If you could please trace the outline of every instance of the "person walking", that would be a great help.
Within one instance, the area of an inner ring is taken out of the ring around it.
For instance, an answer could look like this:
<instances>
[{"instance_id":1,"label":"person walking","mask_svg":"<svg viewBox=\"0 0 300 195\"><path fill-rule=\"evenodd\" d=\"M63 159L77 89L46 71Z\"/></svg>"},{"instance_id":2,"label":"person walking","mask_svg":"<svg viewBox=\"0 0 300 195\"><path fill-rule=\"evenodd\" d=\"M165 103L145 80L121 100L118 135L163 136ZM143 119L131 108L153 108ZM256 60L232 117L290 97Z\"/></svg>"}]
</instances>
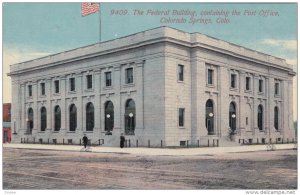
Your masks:
<instances>
[{"instance_id":1,"label":"person walking","mask_svg":"<svg viewBox=\"0 0 300 195\"><path fill-rule=\"evenodd\" d=\"M124 133L121 133L120 140L120 148L123 148L124 146L125 138L123 134Z\"/></svg>"},{"instance_id":2,"label":"person walking","mask_svg":"<svg viewBox=\"0 0 300 195\"><path fill-rule=\"evenodd\" d=\"M85 133L83 139L84 148L86 148L88 141L88 139Z\"/></svg>"}]
</instances>

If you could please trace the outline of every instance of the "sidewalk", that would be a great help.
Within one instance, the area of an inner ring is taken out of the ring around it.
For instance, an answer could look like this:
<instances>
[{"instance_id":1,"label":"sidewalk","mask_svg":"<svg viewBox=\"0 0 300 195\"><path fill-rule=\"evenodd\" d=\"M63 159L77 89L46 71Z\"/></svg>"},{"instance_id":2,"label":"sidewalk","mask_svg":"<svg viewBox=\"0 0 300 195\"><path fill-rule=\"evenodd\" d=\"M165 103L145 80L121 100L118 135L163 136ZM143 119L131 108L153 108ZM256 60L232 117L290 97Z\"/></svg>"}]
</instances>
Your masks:
<instances>
[{"instance_id":1,"label":"sidewalk","mask_svg":"<svg viewBox=\"0 0 300 195\"><path fill-rule=\"evenodd\" d=\"M166 148L142 148L144 147L136 148L123 148L123 149L115 147L105 147L97 146L88 148L88 152L103 153L119 153L139 155L164 155L175 156L198 155L218 154L227 153L245 152L262 151L267 151L267 145L248 145L246 146L222 147L198 148L178 148L174 149ZM3 144L3 148L15 148L28 149L51 150L57 150L72 151L85 152L83 146L69 145L57 145L35 144ZM274 144L276 150L291 149L295 149L295 144Z\"/></svg>"}]
</instances>

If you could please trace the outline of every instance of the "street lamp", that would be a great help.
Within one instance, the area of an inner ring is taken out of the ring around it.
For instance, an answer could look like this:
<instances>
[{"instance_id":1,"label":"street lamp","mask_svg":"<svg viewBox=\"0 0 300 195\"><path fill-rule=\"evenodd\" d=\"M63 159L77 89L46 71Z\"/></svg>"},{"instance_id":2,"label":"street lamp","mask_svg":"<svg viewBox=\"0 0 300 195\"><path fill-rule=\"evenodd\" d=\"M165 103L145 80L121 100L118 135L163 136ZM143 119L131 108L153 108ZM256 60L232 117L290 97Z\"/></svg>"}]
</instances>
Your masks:
<instances>
[{"instance_id":1,"label":"street lamp","mask_svg":"<svg viewBox=\"0 0 300 195\"><path fill-rule=\"evenodd\" d=\"M231 116L231 128L232 132L235 131L235 126L234 119L236 118L236 114L233 113Z\"/></svg>"},{"instance_id":2,"label":"street lamp","mask_svg":"<svg viewBox=\"0 0 300 195\"><path fill-rule=\"evenodd\" d=\"M132 121L133 113L129 113L130 120L129 127L129 131L133 130L132 129Z\"/></svg>"},{"instance_id":3,"label":"street lamp","mask_svg":"<svg viewBox=\"0 0 300 195\"><path fill-rule=\"evenodd\" d=\"M207 118L207 127L209 134L213 134L213 130L212 125L214 125L210 123L212 123L212 119L211 119L214 115L212 112L207 115L211 118Z\"/></svg>"},{"instance_id":4,"label":"street lamp","mask_svg":"<svg viewBox=\"0 0 300 195\"><path fill-rule=\"evenodd\" d=\"M109 114L106 115L107 120L106 123L106 127L107 131L105 135L112 135L111 128L110 130L110 125L108 124L110 124L108 120L110 119L111 115Z\"/></svg>"}]
</instances>

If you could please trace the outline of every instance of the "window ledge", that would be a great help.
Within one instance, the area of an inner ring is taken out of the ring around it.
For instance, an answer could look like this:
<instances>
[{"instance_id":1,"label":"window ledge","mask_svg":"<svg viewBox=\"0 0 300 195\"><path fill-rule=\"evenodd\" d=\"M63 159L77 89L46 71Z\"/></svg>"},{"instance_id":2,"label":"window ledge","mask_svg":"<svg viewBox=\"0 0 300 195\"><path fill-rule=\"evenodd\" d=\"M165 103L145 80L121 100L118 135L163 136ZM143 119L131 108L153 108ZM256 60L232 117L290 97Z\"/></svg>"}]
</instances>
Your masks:
<instances>
[{"instance_id":1,"label":"window ledge","mask_svg":"<svg viewBox=\"0 0 300 195\"><path fill-rule=\"evenodd\" d=\"M215 134L207 134L207 136L212 137L214 137L218 135L214 133Z\"/></svg>"},{"instance_id":2,"label":"window ledge","mask_svg":"<svg viewBox=\"0 0 300 195\"><path fill-rule=\"evenodd\" d=\"M76 91L70 91L67 93L72 94L76 94Z\"/></svg>"},{"instance_id":3,"label":"window ledge","mask_svg":"<svg viewBox=\"0 0 300 195\"><path fill-rule=\"evenodd\" d=\"M27 99L33 99L33 96L27 96Z\"/></svg>"},{"instance_id":4,"label":"window ledge","mask_svg":"<svg viewBox=\"0 0 300 195\"><path fill-rule=\"evenodd\" d=\"M59 133L61 131L52 131L52 133Z\"/></svg>"},{"instance_id":5,"label":"window ledge","mask_svg":"<svg viewBox=\"0 0 300 195\"><path fill-rule=\"evenodd\" d=\"M243 92L248 93L252 93L252 90L246 90Z\"/></svg>"},{"instance_id":6,"label":"window ledge","mask_svg":"<svg viewBox=\"0 0 300 195\"><path fill-rule=\"evenodd\" d=\"M213 88L216 86L213 84L206 84L206 87Z\"/></svg>"},{"instance_id":7,"label":"window ledge","mask_svg":"<svg viewBox=\"0 0 300 195\"><path fill-rule=\"evenodd\" d=\"M278 94L275 94L274 96L275 98L279 98L282 97Z\"/></svg>"},{"instance_id":8,"label":"window ledge","mask_svg":"<svg viewBox=\"0 0 300 195\"><path fill-rule=\"evenodd\" d=\"M44 95L40 95L40 98L46 98L48 96Z\"/></svg>"},{"instance_id":9,"label":"window ledge","mask_svg":"<svg viewBox=\"0 0 300 195\"><path fill-rule=\"evenodd\" d=\"M280 130L275 130L275 133L280 133L282 131Z\"/></svg>"},{"instance_id":10,"label":"window ledge","mask_svg":"<svg viewBox=\"0 0 300 195\"><path fill-rule=\"evenodd\" d=\"M83 91L88 92L94 92L94 89L92 88L90 89L86 89Z\"/></svg>"},{"instance_id":11,"label":"window ledge","mask_svg":"<svg viewBox=\"0 0 300 195\"><path fill-rule=\"evenodd\" d=\"M187 129L183 126L178 126L179 129Z\"/></svg>"},{"instance_id":12,"label":"window ledge","mask_svg":"<svg viewBox=\"0 0 300 195\"><path fill-rule=\"evenodd\" d=\"M230 91L238 91L237 87L234 88L230 87Z\"/></svg>"},{"instance_id":13,"label":"window ledge","mask_svg":"<svg viewBox=\"0 0 300 195\"><path fill-rule=\"evenodd\" d=\"M107 90L112 90L114 88L111 86L106 86L102 89Z\"/></svg>"},{"instance_id":14,"label":"window ledge","mask_svg":"<svg viewBox=\"0 0 300 195\"><path fill-rule=\"evenodd\" d=\"M93 133L93 131L85 131L82 133Z\"/></svg>"},{"instance_id":15,"label":"window ledge","mask_svg":"<svg viewBox=\"0 0 300 195\"><path fill-rule=\"evenodd\" d=\"M184 84L185 83L183 79L183 81L179 80L176 81L179 83Z\"/></svg>"},{"instance_id":16,"label":"window ledge","mask_svg":"<svg viewBox=\"0 0 300 195\"><path fill-rule=\"evenodd\" d=\"M258 92L258 95L264 95L264 93L262 92Z\"/></svg>"},{"instance_id":17,"label":"window ledge","mask_svg":"<svg viewBox=\"0 0 300 195\"><path fill-rule=\"evenodd\" d=\"M45 133L45 131L38 131L38 133Z\"/></svg>"},{"instance_id":18,"label":"window ledge","mask_svg":"<svg viewBox=\"0 0 300 195\"><path fill-rule=\"evenodd\" d=\"M67 133L76 133L76 131L67 131Z\"/></svg>"},{"instance_id":19,"label":"window ledge","mask_svg":"<svg viewBox=\"0 0 300 195\"><path fill-rule=\"evenodd\" d=\"M124 84L123 87L134 87L136 85L133 83L126 83L128 84Z\"/></svg>"},{"instance_id":20,"label":"window ledge","mask_svg":"<svg viewBox=\"0 0 300 195\"><path fill-rule=\"evenodd\" d=\"M58 93L54 93L53 96L60 96L62 94Z\"/></svg>"}]
</instances>

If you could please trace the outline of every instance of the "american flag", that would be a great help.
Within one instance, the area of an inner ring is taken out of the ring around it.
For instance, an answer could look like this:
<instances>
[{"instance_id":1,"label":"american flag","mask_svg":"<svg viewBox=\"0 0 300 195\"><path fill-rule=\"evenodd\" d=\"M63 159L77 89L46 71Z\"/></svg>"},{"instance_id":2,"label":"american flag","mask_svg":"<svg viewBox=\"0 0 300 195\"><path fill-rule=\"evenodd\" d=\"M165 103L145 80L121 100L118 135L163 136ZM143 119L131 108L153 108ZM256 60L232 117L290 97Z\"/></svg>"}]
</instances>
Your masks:
<instances>
[{"instance_id":1,"label":"american flag","mask_svg":"<svg viewBox=\"0 0 300 195\"><path fill-rule=\"evenodd\" d=\"M82 7L81 12L82 16L86 16L99 11L100 7L100 4L98 3L82 3Z\"/></svg>"}]
</instances>

